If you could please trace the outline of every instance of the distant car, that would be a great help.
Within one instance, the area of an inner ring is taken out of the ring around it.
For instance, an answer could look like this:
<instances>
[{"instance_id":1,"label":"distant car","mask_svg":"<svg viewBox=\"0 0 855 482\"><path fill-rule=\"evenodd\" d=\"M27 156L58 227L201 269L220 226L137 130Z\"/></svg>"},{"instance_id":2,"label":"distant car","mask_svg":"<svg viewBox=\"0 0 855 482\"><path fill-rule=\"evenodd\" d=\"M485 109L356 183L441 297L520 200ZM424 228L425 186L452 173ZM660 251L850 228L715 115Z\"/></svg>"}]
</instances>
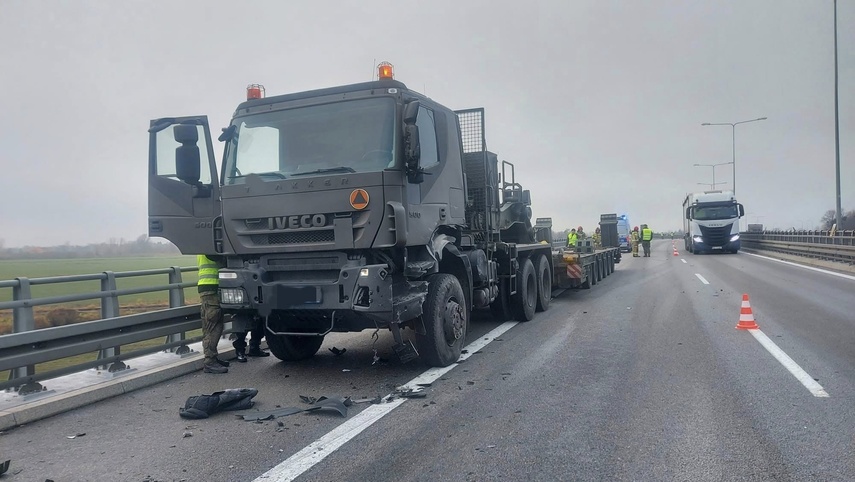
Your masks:
<instances>
[{"instance_id":1,"label":"distant car","mask_svg":"<svg viewBox=\"0 0 855 482\"><path fill-rule=\"evenodd\" d=\"M631 239L629 222L625 214L618 218L617 225L618 236L620 244L620 250L624 252L631 252Z\"/></svg>"}]
</instances>

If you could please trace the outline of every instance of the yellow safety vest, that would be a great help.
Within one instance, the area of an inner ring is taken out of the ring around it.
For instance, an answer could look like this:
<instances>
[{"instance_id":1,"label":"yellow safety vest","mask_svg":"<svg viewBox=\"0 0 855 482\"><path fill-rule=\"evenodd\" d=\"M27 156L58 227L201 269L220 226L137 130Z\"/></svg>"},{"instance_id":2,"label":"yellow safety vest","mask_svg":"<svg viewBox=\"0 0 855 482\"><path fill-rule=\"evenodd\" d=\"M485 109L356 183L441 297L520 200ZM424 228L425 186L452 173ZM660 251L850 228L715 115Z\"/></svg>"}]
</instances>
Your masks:
<instances>
[{"instance_id":1,"label":"yellow safety vest","mask_svg":"<svg viewBox=\"0 0 855 482\"><path fill-rule=\"evenodd\" d=\"M217 291L218 287L218 277L219 265L205 255L197 255L198 273L198 282L197 284L199 292Z\"/></svg>"},{"instance_id":2,"label":"yellow safety vest","mask_svg":"<svg viewBox=\"0 0 855 482\"><path fill-rule=\"evenodd\" d=\"M652 240L652 230L648 228L644 228L642 231L642 240L644 241L648 241Z\"/></svg>"},{"instance_id":3,"label":"yellow safety vest","mask_svg":"<svg viewBox=\"0 0 855 482\"><path fill-rule=\"evenodd\" d=\"M569 233L568 236L568 246L573 247L575 247L577 242L577 234L575 233Z\"/></svg>"}]
</instances>

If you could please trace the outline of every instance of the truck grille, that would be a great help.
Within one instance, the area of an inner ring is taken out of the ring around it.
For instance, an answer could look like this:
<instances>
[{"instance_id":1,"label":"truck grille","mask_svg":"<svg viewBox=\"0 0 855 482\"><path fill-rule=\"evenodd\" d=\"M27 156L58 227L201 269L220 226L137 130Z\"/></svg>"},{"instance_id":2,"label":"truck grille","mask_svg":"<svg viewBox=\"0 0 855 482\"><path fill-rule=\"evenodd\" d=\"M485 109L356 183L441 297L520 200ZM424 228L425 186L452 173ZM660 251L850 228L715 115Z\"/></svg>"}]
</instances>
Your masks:
<instances>
[{"instance_id":1,"label":"truck grille","mask_svg":"<svg viewBox=\"0 0 855 482\"><path fill-rule=\"evenodd\" d=\"M253 244L257 246L264 245L310 244L319 243L325 243L336 242L333 230L325 230L323 231L313 231L286 233L282 233L259 235L252 235L250 238Z\"/></svg>"},{"instance_id":2,"label":"truck grille","mask_svg":"<svg viewBox=\"0 0 855 482\"><path fill-rule=\"evenodd\" d=\"M731 235L731 225L719 227L710 227L700 226L701 233L705 243L710 246L723 246L727 244Z\"/></svg>"}]
</instances>

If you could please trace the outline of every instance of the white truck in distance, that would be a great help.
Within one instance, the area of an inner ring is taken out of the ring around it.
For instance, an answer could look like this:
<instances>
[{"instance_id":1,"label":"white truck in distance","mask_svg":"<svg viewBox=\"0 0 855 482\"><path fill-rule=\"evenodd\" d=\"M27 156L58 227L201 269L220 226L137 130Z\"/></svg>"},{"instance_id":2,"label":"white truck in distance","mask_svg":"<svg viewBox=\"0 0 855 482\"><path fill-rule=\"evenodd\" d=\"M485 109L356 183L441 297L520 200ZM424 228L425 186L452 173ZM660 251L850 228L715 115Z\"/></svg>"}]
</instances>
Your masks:
<instances>
[{"instance_id":1,"label":"white truck in distance","mask_svg":"<svg viewBox=\"0 0 855 482\"><path fill-rule=\"evenodd\" d=\"M734 194L730 191L722 191L719 190L688 194L683 202L685 243L685 249L694 254L715 251L737 253L741 246L739 236L739 220L744 214L744 207L737 202Z\"/></svg>"}]
</instances>

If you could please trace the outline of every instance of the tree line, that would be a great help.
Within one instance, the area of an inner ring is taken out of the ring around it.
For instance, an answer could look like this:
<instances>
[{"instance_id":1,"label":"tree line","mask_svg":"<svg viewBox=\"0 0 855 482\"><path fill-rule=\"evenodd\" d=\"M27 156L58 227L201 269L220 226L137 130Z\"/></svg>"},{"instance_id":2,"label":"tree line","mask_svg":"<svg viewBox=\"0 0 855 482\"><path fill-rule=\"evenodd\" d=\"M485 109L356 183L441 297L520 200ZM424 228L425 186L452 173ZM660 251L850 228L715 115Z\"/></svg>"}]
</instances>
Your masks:
<instances>
[{"instance_id":1,"label":"tree line","mask_svg":"<svg viewBox=\"0 0 855 482\"><path fill-rule=\"evenodd\" d=\"M153 241L144 234L131 241L121 238L112 238L106 242L83 245L72 245L68 243L57 246L27 246L6 248L4 241L0 238L0 259L59 259L138 256L157 255L180 255L179 250L170 242Z\"/></svg>"}]
</instances>

